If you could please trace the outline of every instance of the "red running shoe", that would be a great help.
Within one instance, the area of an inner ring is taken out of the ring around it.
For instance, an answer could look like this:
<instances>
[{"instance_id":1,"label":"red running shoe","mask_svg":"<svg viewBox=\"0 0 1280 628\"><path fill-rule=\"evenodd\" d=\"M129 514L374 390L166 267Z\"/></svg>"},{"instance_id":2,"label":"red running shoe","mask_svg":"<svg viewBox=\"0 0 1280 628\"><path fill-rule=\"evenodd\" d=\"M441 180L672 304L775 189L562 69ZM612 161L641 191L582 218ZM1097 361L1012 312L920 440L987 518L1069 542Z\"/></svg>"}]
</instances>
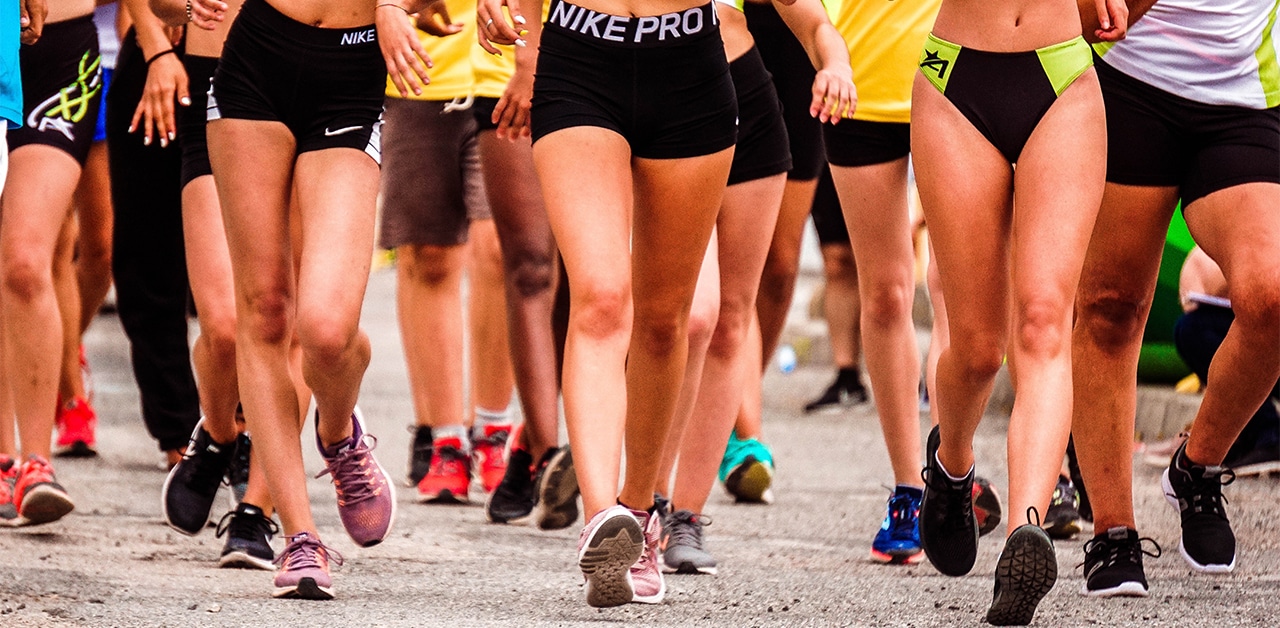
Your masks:
<instances>
[{"instance_id":1,"label":"red running shoe","mask_svg":"<svg viewBox=\"0 0 1280 628\"><path fill-rule=\"evenodd\" d=\"M428 473L418 484L419 501L430 503L467 503L470 480L471 461L463 446L461 439L453 437L434 440L432 462Z\"/></svg>"},{"instance_id":2,"label":"red running shoe","mask_svg":"<svg viewBox=\"0 0 1280 628\"><path fill-rule=\"evenodd\" d=\"M18 514L17 506L14 500L14 491L18 467L14 460L8 455L0 454L0 527L7 527L21 525L21 519Z\"/></svg>"},{"instance_id":3,"label":"red running shoe","mask_svg":"<svg viewBox=\"0 0 1280 628\"><path fill-rule=\"evenodd\" d=\"M55 521L63 517L74 509L74 504L63 487L57 483L51 464L43 457L32 455L18 469L14 492L14 499L22 525L36 525Z\"/></svg>"},{"instance_id":4,"label":"red running shoe","mask_svg":"<svg viewBox=\"0 0 1280 628\"><path fill-rule=\"evenodd\" d=\"M56 436L54 455L64 457L89 457L96 456L96 414L89 402L82 398L77 398L69 404L59 403L55 418Z\"/></svg>"},{"instance_id":5,"label":"red running shoe","mask_svg":"<svg viewBox=\"0 0 1280 628\"><path fill-rule=\"evenodd\" d=\"M472 452L474 465L479 471L479 479L486 494L492 493L501 482L506 471L508 458L508 442L512 434L512 426L508 424L487 425L473 434Z\"/></svg>"}]
</instances>

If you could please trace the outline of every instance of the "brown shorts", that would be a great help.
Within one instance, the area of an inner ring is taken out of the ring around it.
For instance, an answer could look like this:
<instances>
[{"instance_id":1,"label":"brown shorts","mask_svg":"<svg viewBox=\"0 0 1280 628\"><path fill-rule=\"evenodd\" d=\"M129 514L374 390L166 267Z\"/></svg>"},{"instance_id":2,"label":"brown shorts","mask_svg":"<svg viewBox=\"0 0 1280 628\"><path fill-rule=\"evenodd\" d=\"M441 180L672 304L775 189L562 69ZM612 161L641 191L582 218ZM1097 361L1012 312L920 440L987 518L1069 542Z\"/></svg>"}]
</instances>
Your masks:
<instances>
[{"instance_id":1,"label":"brown shorts","mask_svg":"<svg viewBox=\"0 0 1280 628\"><path fill-rule=\"evenodd\" d=\"M477 142L477 125L470 111L443 112L448 101L424 101L387 97L385 104L384 125L382 133L382 167L381 180L382 210L379 245L387 250L406 245L452 246L466 243L471 221L492 218L485 193Z\"/></svg>"}]
</instances>

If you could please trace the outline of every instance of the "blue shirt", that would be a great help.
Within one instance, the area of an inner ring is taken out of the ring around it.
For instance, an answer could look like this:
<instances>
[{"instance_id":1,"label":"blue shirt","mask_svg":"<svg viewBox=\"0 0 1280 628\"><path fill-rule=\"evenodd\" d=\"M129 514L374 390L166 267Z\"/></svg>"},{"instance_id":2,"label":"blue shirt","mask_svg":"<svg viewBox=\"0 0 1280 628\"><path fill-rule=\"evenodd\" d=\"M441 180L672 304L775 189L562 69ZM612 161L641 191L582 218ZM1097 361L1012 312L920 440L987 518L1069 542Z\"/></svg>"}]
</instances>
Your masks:
<instances>
[{"instance_id":1,"label":"blue shirt","mask_svg":"<svg viewBox=\"0 0 1280 628\"><path fill-rule=\"evenodd\" d=\"M21 127L23 98L20 76L19 47L20 28L20 13L17 0L0 0L0 117L8 121L9 128Z\"/></svg>"}]
</instances>

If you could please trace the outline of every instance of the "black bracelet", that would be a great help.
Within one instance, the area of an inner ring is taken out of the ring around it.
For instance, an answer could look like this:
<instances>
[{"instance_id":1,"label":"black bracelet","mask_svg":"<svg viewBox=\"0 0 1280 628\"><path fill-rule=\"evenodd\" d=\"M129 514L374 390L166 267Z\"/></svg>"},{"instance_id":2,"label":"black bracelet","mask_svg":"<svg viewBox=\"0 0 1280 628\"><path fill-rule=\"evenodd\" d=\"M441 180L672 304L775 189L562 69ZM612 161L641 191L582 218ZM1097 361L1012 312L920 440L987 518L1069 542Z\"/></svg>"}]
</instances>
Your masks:
<instances>
[{"instance_id":1,"label":"black bracelet","mask_svg":"<svg viewBox=\"0 0 1280 628\"><path fill-rule=\"evenodd\" d=\"M377 6L374 8L391 7L397 8L403 11L408 15L409 11L404 7L394 3L383 3L375 5Z\"/></svg>"},{"instance_id":2,"label":"black bracelet","mask_svg":"<svg viewBox=\"0 0 1280 628\"><path fill-rule=\"evenodd\" d=\"M170 48L163 51L157 53L145 60L145 64L148 68L153 62L162 57L169 54L177 54L175 48Z\"/></svg>"}]
</instances>

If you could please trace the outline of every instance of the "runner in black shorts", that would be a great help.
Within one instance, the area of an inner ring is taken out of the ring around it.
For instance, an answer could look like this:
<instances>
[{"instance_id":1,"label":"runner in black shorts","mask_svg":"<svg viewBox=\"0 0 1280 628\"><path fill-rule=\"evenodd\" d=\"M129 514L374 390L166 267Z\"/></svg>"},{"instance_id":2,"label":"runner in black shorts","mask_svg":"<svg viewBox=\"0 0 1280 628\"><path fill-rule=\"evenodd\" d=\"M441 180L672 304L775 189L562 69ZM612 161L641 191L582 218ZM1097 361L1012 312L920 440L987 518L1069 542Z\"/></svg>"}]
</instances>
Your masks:
<instances>
[{"instance_id":1,"label":"runner in black shorts","mask_svg":"<svg viewBox=\"0 0 1280 628\"><path fill-rule=\"evenodd\" d=\"M1073 436L1093 511L1096 536L1085 548L1086 593L1093 596L1148 595L1140 541L1134 517L1130 441L1137 401L1136 374L1143 327L1150 310L1167 229L1178 199L1194 241L1222 268L1236 319L1208 369L1211 379L1185 445L1178 450L1163 477L1162 491L1182 517L1180 553L1195 572L1228 573L1237 563L1236 544L1221 489L1234 476L1221 465L1234 440L1266 398L1280 373L1276 339L1280 336L1280 150L1280 94L1269 77L1280 76L1270 31L1276 20L1275 2L1156 4L1114 47L1095 46L1097 69L1106 108L1108 137L1107 182L1077 296L1073 341L1075 388Z\"/></svg>"},{"instance_id":2,"label":"runner in black shorts","mask_svg":"<svg viewBox=\"0 0 1280 628\"><path fill-rule=\"evenodd\" d=\"M653 511L660 461L686 364L688 313L698 273L713 228L732 160L737 107L715 13L710 4L658 9L646 0L610 4L616 15L556 0L540 35L531 114L534 158L550 221L568 273L572 303L563 377L566 420L588 521L579 543L579 563L586 578L586 601L593 606L660 602L666 589L657 562L659 519ZM517 29L537 28L516 9L510 21L503 15L503 0L482 0L477 10L482 44L493 53L492 42L526 44ZM624 431L627 469L621 495L618 486Z\"/></svg>"},{"instance_id":3,"label":"runner in black shorts","mask_svg":"<svg viewBox=\"0 0 1280 628\"><path fill-rule=\"evenodd\" d=\"M317 442L336 489L340 516L352 540L363 547L377 544L388 534L394 513L393 483L371 454L372 441L355 406L361 378L369 362L369 341L357 324L371 261L380 151L380 116L387 69L400 87L408 74L426 80L423 50L404 14L421 7L347 0L318 7L293 0L247 0L229 31L209 97L208 145L230 249L237 307L237 363L240 368L240 395L248 425L264 455L264 470L288 541L275 580L275 596L326 599L333 596L328 564L338 556L320 541L310 510L299 443L298 401L287 361L294 326L303 351L303 374L315 397ZM295 198L303 235L297 275L290 251L290 198ZM225 5L213 0L197 0L200 27L222 20Z\"/></svg>"},{"instance_id":4,"label":"runner in black shorts","mask_svg":"<svg viewBox=\"0 0 1280 628\"><path fill-rule=\"evenodd\" d=\"M748 366L758 363L757 354L746 347L761 278L792 161L779 99L739 6L728 4L734 10L719 10L722 39L738 99L739 137L725 195L717 218L714 245L708 248L694 303L709 298L719 302L711 310L712 332L703 338L701 346L692 346L681 401L666 447L658 489L670 498L671 513L664 520L663 567L668 572L715 573L717 560L701 546L702 513L718 475L733 492L757 501L768 501L772 462L744 458L735 464L742 469L727 469L721 463L742 401ZM820 122L836 122L854 109L855 93L847 49L817 0L804 0L780 8L819 65L805 112Z\"/></svg>"},{"instance_id":5,"label":"runner in black shorts","mask_svg":"<svg viewBox=\"0 0 1280 628\"><path fill-rule=\"evenodd\" d=\"M75 507L56 479L49 461L63 345L63 326L52 276L54 254L94 133L101 93L101 73L96 30L92 16L93 2L86 0L54 0L49 7L48 21L37 43L20 47L19 58L23 87L22 126L8 131L9 183L0 202L0 265L5 351L22 460L13 493L19 516L15 523L36 524L58 520Z\"/></svg>"}]
</instances>

